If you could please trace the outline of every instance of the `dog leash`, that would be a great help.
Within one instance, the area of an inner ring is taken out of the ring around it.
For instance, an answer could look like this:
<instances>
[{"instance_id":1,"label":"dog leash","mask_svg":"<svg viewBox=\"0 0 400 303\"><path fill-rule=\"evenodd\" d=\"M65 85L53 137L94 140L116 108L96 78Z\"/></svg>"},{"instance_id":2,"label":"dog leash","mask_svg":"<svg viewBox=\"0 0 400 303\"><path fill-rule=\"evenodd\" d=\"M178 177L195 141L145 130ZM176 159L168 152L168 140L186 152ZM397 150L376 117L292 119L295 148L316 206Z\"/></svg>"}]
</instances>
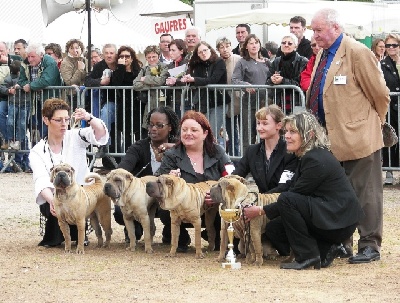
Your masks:
<instances>
[{"instance_id":1,"label":"dog leash","mask_svg":"<svg viewBox=\"0 0 400 303\"><path fill-rule=\"evenodd\" d=\"M138 177L148 166L151 162L151 161L147 163L134 177Z\"/></svg>"}]
</instances>

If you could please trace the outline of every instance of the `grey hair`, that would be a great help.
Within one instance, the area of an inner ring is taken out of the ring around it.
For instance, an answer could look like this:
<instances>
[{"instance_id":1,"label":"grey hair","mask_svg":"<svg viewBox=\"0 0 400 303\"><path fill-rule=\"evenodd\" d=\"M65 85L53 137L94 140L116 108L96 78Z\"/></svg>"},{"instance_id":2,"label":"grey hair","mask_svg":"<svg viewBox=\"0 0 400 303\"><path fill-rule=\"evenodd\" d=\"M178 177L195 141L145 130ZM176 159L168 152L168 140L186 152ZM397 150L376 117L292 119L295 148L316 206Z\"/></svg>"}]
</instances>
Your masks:
<instances>
[{"instance_id":1,"label":"grey hair","mask_svg":"<svg viewBox=\"0 0 400 303\"><path fill-rule=\"evenodd\" d=\"M110 43L108 43L104 45L102 51L104 53L106 48L114 48L116 54L117 52L117 48L116 44Z\"/></svg>"},{"instance_id":2,"label":"grey hair","mask_svg":"<svg viewBox=\"0 0 400 303\"><path fill-rule=\"evenodd\" d=\"M26 53L28 53L34 52L38 55L43 55L45 54L45 50L42 44L38 43L31 43L27 46L26 51Z\"/></svg>"},{"instance_id":3,"label":"grey hair","mask_svg":"<svg viewBox=\"0 0 400 303\"><path fill-rule=\"evenodd\" d=\"M343 32L344 28L344 24L341 16L337 10L330 8L325 8L316 12L313 18L313 19L317 17L322 17L327 23L332 25L336 24L340 27Z\"/></svg>"},{"instance_id":4,"label":"grey hair","mask_svg":"<svg viewBox=\"0 0 400 303\"><path fill-rule=\"evenodd\" d=\"M221 45L222 44L227 44L232 45L230 40L227 37L223 36L225 37L221 37L217 39L216 44L216 48L218 49Z\"/></svg>"},{"instance_id":5,"label":"grey hair","mask_svg":"<svg viewBox=\"0 0 400 303\"><path fill-rule=\"evenodd\" d=\"M285 37L284 35L282 39L284 38L288 38L292 39L292 40L294 43L296 47L298 44L298 39L294 34L290 33L286 34Z\"/></svg>"},{"instance_id":6,"label":"grey hair","mask_svg":"<svg viewBox=\"0 0 400 303\"><path fill-rule=\"evenodd\" d=\"M286 126L288 126L293 130L298 132L301 138L302 142L301 146L299 150L294 153L300 157L304 156L307 152L315 148L323 148L330 149L330 142L327 135L325 130L320 124L315 116L310 112L304 111L288 116L283 119L283 129L285 130Z\"/></svg>"},{"instance_id":7,"label":"grey hair","mask_svg":"<svg viewBox=\"0 0 400 303\"><path fill-rule=\"evenodd\" d=\"M188 32L188 31L193 30L197 32L197 37L198 35L199 40L201 40L202 33L200 28L195 26L190 26L192 27L188 27L185 31L185 38L186 36Z\"/></svg>"}]
</instances>

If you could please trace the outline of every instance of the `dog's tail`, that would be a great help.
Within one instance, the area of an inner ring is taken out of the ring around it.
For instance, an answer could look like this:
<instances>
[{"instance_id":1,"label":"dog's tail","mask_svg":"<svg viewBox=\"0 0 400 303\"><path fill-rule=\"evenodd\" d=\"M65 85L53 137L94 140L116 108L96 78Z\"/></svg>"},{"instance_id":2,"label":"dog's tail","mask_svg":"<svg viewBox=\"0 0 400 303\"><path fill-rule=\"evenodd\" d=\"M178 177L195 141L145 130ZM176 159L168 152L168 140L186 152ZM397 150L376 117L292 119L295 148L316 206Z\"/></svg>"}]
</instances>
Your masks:
<instances>
[{"instance_id":1,"label":"dog's tail","mask_svg":"<svg viewBox=\"0 0 400 303\"><path fill-rule=\"evenodd\" d=\"M94 182L96 185L96 183L100 184L104 183L103 182L100 175L96 173L92 173L94 172L90 173L85 177L85 183L90 183L90 184Z\"/></svg>"}]
</instances>

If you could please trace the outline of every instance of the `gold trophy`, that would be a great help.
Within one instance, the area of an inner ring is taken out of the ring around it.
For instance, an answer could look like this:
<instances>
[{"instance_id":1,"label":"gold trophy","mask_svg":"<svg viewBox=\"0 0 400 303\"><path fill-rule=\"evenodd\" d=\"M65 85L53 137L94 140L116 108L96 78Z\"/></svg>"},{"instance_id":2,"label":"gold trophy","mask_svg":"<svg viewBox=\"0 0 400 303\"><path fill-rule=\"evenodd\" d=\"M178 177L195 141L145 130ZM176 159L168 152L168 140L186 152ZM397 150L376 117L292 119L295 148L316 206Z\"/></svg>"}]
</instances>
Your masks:
<instances>
[{"instance_id":1,"label":"gold trophy","mask_svg":"<svg viewBox=\"0 0 400 303\"><path fill-rule=\"evenodd\" d=\"M236 262L236 256L233 250L234 245L233 244L234 230L233 223L239 220L241 215L241 210L239 209L222 209L220 204L219 211L219 212L221 216L225 222L229 223L229 225L227 229L228 239L229 240L228 247L229 250L226 256L226 261L228 262L223 262L222 264L222 268L239 269L241 268L241 264L240 262Z\"/></svg>"}]
</instances>

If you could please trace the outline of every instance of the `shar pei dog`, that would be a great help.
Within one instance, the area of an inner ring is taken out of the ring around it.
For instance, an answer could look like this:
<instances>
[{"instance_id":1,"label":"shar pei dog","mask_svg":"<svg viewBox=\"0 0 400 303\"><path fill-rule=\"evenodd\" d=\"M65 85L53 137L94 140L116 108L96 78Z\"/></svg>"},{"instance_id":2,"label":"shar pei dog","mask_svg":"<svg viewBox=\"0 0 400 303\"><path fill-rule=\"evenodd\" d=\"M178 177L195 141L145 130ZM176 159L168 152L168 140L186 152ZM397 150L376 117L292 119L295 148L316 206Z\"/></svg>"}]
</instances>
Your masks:
<instances>
[{"instance_id":1,"label":"shar pei dog","mask_svg":"<svg viewBox=\"0 0 400 303\"><path fill-rule=\"evenodd\" d=\"M146 253L153 253L152 243L156 228L154 221L155 215L158 205L156 199L149 196L146 192L146 183L152 181L156 181L158 177L152 176L146 176L139 178L134 177L131 173L121 168L112 171L108 174L104 188L104 193L111 198L115 205L120 206L123 215L123 219L130 239L130 246L126 248L135 251L136 243L133 239L135 239L135 230L134 219L140 222L143 228L144 233L145 249Z\"/></svg>"},{"instance_id":2,"label":"shar pei dog","mask_svg":"<svg viewBox=\"0 0 400 303\"><path fill-rule=\"evenodd\" d=\"M196 258L204 258L201 248L201 217L204 212L205 216L205 223L208 234L209 248L210 251L214 250L215 246L216 231L214 226L214 222L218 209L216 206L211 207L206 210L204 206L204 199L211 186L217 183L217 181L209 181L192 184L188 183L182 178L171 175L161 175L156 182L148 182L146 189L149 195L156 198L161 208L170 211L171 221L171 246L170 253L166 256L175 257L178 244L178 240L180 231L180 226L182 222L188 223L192 223L195 229L195 240Z\"/></svg>"},{"instance_id":3,"label":"shar pei dog","mask_svg":"<svg viewBox=\"0 0 400 303\"><path fill-rule=\"evenodd\" d=\"M64 163L55 166L51 171L50 180L54 185L55 189L54 203L55 211L57 215L59 225L65 240L65 252L71 252L71 241L69 224L77 226L78 232L78 239L76 253L80 254L84 254L84 249L85 229L86 219L90 217L90 222L95 231L98 241L98 247L109 247L112 232L111 223L111 203L110 198L103 193L103 189L104 183L99 175L95 173L91 173L84 179L87 183L93 181L91 184L82 186L76 183L75 176L75 170L69 165ZM101 227L103 228L107 240L103 243L102 231Z\"/></svg>"},{"instance_id":4,"label":"shar pei dog","mask_svg":"<svg viewBox=\"0 0 400 303\"><path fill-rule=\"evenodd\" d=\"M244 178L232 175L221 178L210 190L211 197L214 203L220 203L221 209L230 209L241 208L253 205L263 206L277 201L280 193L266 194L261 194L252 190L252 185L248 184ZM265 241L262 244L261 236L264 232L268 219L266 215L262 215L252 219L249 224L250 232L250 240L246 235L246 226L242 218L233 224L235 231L235 236L239 238L241 243L239 246L240 253L246 252L246 263L261 266L263 263L263 255L274 259L277 255L276 250L272 247L270 243ZM228 241L227 234L228 223L222 222L221 227L221 242L220 253L218 259L219 262L223 262ZM243 246L248 246L249 251L244 250Z\"/></svg>"}]
</instances>

